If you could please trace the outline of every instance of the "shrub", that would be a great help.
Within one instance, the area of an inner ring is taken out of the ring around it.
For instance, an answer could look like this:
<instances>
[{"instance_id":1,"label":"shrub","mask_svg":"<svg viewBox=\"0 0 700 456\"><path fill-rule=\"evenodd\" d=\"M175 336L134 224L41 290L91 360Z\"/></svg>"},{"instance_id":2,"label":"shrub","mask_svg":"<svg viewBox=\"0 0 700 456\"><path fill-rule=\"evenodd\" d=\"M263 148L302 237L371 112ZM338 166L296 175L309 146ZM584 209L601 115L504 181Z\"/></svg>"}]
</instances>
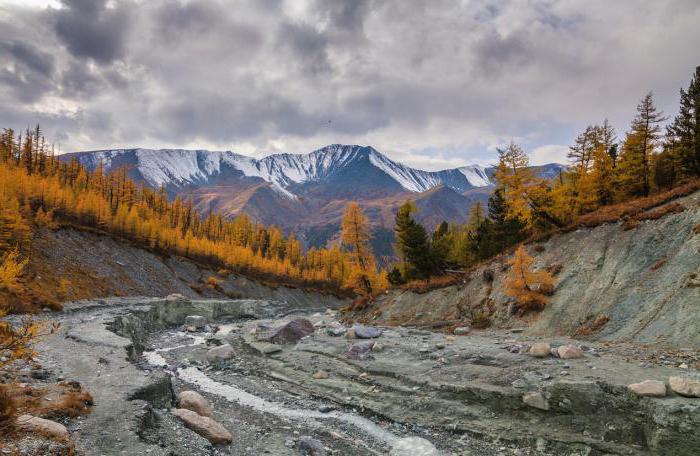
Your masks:
<instances>
[{"instance_id":1,"label":"shrub","mask_svg":"<svg viewBox=\"0 0 700 456\"><path fill-rule=\"evenodd\" d=\"M475 311L472 316L472 320L471 324L473 328L478 329L483 329L487 328L491 326L491 321L488 312L484 311Z\"/></svg>"},{"instance_id":2,"label":"shrub","mask_svg":"<svg viewBox=\"0 0 700 456\"><path fill-rule=\"evenodd\" d=\"M210 288L217 289L219 288L219 281L216 277L210 276L207 280L207 284Z\"/></svg>"}]
</instances>

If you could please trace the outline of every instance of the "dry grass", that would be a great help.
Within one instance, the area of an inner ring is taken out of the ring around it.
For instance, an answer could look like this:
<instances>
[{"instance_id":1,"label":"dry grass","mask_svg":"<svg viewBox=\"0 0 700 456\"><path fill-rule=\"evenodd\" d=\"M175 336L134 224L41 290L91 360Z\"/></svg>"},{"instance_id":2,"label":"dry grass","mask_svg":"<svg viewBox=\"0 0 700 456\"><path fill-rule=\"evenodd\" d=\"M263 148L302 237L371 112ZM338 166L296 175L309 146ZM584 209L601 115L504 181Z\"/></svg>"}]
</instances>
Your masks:
<instances>
[{"instance_id":1,"label":"dry grass","mask_svg":"<svg viewBox=\"0 0 700 456\"><path fill-rule=\"evenodd\" d=\"M415 280L402 285L399 287L403 290L409 291L420 294L426 293L430 291L450 286L458 285L463 283L464 277L456 274L450 274L446 275L433 277L429 280Z\"/></svg>"},{"instance_id":2,"label":"dry grass","mask_svg":"<svg viewBox=\"0 0 700 456\"><path fill-rule=\"evenodd\" d=\"M571 230L580 227L595 227L607 223L615 223L621 220L632 219L638 221L659 218L671 213L676 213L682 206L679 204L671 209L666 209L662 208L658 211L653 211L647 214L645 212L673 200L690 194L700 189L700 179L694 179L666 192L662 192L648 197L636 199L617 204L602 207L597 210L579 217L577 221L567 229ZM634 225L634 222L630 222L630 226Z\"/></svg>"},{"instance_id":3,"label":"dry grass","mask_svg":"<svg viewBox=\"0 0 700 456\"><path fill-rule=\"evenodd\" d=\"M5 434L10 433L13 429L14 420L17 412L16 405L8 385L1 384L0 387L0 434Z\"/></svg>"},{"instance_id":4,"label":"dry grass","mask_svg":"<svg viewBox=\"0 0 700 456\"><path fill-rule=\"evenodd\" d=\"M600 314L594 317L590 317L574 332L574 337L584 337L593 334L597 332L604 326L609 322L609 316L602 314Z\"/></svg>"},{"instance_id":5,"label":"dry grass","mask_svg":"<svg viewBox=\"0 0 700 456\"><path fill-rule=\"evenodd\" d=\"M74 382L62 382L46 387L38 388L20 384L5 384L0 392L0 405L2 401L2 390L12 399L13 414L28 414L54 420L65 418L73 418L90 414L90 408L94 403L92 396L78 384Z\"/></svg>"},{"instance_id":6,"label":"dry grass","mask_svg":"<svg viewBox=\"0 0 700 456\"><path fill-rule=\"evenodd\" d=\"M652 271L656 271L661 268L665 265L667 261L666 259L663 259L658 261L653 265L651 266L650 270Z\"/></svg>"}]
</instances>

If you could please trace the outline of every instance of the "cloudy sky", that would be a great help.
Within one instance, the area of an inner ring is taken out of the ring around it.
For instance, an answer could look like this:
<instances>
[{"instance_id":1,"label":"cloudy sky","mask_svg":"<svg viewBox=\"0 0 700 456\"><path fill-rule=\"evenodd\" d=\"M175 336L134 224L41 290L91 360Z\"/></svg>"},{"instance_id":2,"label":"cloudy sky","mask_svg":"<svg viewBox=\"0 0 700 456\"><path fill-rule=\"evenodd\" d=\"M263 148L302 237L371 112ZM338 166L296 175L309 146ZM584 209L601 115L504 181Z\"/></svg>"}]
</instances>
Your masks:
<instances>
[{"instance_id":1,"label":"cloudy sky","mask_svg":"<svg viewBox=\"0 0 700 456\"><path fill-rule=\"evenodd\" d=\"M661 109L675 115L679 88L687 86L695 66L700 64L700 2L696 0L534 0L530 1L442 0L0 0L0 126L20 128L40 122L48 136L65 151L128 147L173 147L223 149L258 156L279 152L304 153L330 143L370 144L393 158L426 170L493 161L495 148L513 138L524 146L535 163L563 160L567 144L585 125L609 118L621 135L628 126L638 100L651 89Z\"/></svg>"}]
</instances>

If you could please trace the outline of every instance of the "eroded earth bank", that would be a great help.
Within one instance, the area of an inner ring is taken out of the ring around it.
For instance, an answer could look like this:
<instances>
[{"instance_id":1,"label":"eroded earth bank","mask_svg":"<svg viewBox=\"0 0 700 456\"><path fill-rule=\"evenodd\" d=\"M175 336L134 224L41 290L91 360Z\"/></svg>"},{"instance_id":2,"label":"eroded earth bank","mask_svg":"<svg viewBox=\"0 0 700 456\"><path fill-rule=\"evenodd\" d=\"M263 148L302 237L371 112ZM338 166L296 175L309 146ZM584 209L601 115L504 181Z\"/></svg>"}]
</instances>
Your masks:
<instances>
[{"instance_id":1,"label":"eroded earth bank","mask_svg":"<svg viewBox=\"0 0 700 456\"><path fill-rule=\"evenodd\" d=\"M66 304L59 331L45 340L40 348L44 379L25 378L33 384L61 379L78 381L94 396L94 407L88 416L65 423L79 454L230 455L438 455L508 455L699 454L700 398L700 385L689 366L698 365L697 351L661 352L622 344L582 343L565 339L528 337L518 330L474 331L455 336L404 327L344 327L338 320L337 308L342 302L311 300L307 303L261 300L191 300L178 294L163 298L115 298ZM47 443L30 436L17 448L28 453ZM647 379L653 382L628 388Z\"/></svg>"}]
</instances>

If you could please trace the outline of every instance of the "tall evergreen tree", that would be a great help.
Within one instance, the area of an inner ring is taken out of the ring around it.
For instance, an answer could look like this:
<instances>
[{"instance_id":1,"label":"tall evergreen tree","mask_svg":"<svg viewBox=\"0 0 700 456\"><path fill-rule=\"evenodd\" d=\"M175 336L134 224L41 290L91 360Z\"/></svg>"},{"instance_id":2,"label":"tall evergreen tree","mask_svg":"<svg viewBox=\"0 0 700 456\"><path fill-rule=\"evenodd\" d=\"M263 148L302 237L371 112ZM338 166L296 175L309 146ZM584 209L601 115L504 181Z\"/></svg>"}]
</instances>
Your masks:
<instances>
[{"instance_id":1,"label":"tall evergreen tree","mask_svg":"<svg viewBox=\"0 0 700 456\"><path fill-rule=\"evenodd\" d=\"M648 196L651 189L651 172L652 156L658 149L660 142L661 122L666 120L662 112L657 109L653 101L653 96L650 91L637 106L637 114L631 123L631 130L627 133L619 163L620 191L629 196Z\"/></svg>"},{"instance_id":2,"label":"tall evergreen tree","mask_svg":"<svg viewBox=\"0 0 700 456\"><path fill-rule=\"evenodd\" d=\"M402 273L407 280L416 279L427 279L436 271L436 267L426 230L423 226L415 221L412 215L416 210L415 204L409 201L399 208L395 220L396 247L397 253L402 263Z\"/></svg>"},{"instance_id":3,"label":"tall evergreen tree","mask_svg":"<svg viewBox=\"0 0 700 456\"><path fill-rule=\"evenodd\" d=\"M680 104L679 113L668 129L667 139L676 162L677 171L681 177L700 176L700 66L698 66L687 90L680 89Z\"/></svg>"}]
</instances>

